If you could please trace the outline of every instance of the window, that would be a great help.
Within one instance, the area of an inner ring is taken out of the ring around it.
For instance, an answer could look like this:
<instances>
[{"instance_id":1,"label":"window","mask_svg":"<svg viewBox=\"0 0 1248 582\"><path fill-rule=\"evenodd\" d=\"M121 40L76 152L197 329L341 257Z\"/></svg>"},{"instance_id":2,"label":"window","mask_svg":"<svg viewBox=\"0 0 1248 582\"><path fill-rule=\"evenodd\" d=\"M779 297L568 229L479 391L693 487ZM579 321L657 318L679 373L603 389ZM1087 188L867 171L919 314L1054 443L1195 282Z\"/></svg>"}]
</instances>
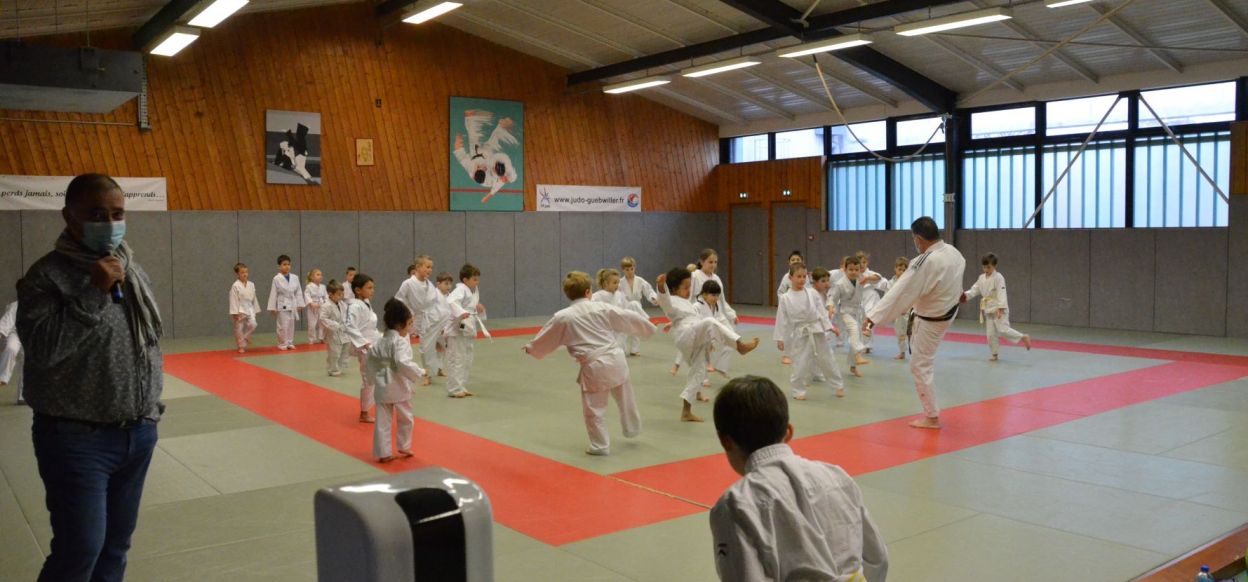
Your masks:
<instances>
[{"instance_id":1,"label":"window","mask_svg":"<svg viewBox=\"0 0 1248 582\"><path fill-rule=\"evenodd\" d=\"M894 192L892 214L894 228L906 228L916 219L922 216L931 216L939 227L943 228L944 211L943 196L945 189L945 166L943 154L920 156L893 164L893 188Z\"/></svg>"},{"instance_id":2,"label":"window","mask_svg":"<svg viewBox=\"0 0 1248 582\"><path fill-rule=\"evenodd\" d=\"M824 127L777 133L775 137L776 159L783 159L818 156L822 156L824 148Z\"/></svg>"},{"instance_id":3,"label":"window","mask_svg":"<svg viewBox=\"0 0 1248 582\"><path fill-rule=\"evenodd\" d=\"M1087 134L1092 132L1110 107L1115 106L1097 132L1119 131L1128 129L1128 99L1119 99L1116 95L1058 101L1046 103L1046 136L1077 134Z\"/></svg>"},{"instance_id":4,"label":"window","mask_svg":"<svg viewBox=\"0 0 1248 582\"><path fill-rule=\"evenodd\" d=\"M943 143L945 139L945 132L939 129L941 125L942 119L937 117L896 122L896 146L903 146L913 145L918 146L928 142L929 137L931 137L930 143L935 144Z\"/></svg>"},{"instance_id":5,"label":"window","mask_svg":"<svg viewBox=\"0 0 1248 582\"><path fill-rule=\"evenodd\" d=\"M1022 228L1036 206L1035 179L1035 156L1033 146L1018 147L971 150L964 155L962 212L964 228L977 229L995 229Z\"/></svg>"},{"instance_id":6,"label":"window","mask_svg":"<svg viewBox=\"0 0 1248 582\"><path fill-rule=\"evenodd\" d=\"M1228 206L1174 143L1166 135L1153 138L1141 139L1136 142L1134 217L1134 227L1225 227L1228 223ZM1229 184L1230 149L1229 132L1210 132L1179 137L1195 159L1225 192Z\"/></svg>"},{"instance_id":7,"label":"window","mask_svg":"<svg viewBox=\"0 0 1248 582\"><path fill-rule=\"evenodd\" d=\"M887 163L876 160L842 160L829 162L827 166L828 192L828 223L830 230L884 230L886 221L885 196Z\"/></svg>"},{"instance_id":8,"label":"window","mask_svg":"<svg viewBox=\"0 0 1248 582\"><path fill-rule=\"evenodd\" d=\"M1024 107L975 113L971 114L971 139L995 138L1035 134L1035 106Z\"/></svg>"},{"instance_id":9,"label":"window","mask_svg":"<svg viewBox=\"0 0 1248 582\"><path fill-rule=\"evenodd\" d=\"M1143 101L1147 101L1166 124L1171 126L1200 123L1231 121L1235 119L1236 88L1234 81L1216 84L1147 91L1141 93L1142 99L1138 107L1139 127L1159 127L1157 121Z\"/></svg>"},{"instance_id":10,"label":"window","mask_svg":"<svg viewBox=\"0 0 1248 582\"><path fill-rule=\"evenodd\" d=\"M732 138L730 150L730 163L736 163L769 160L768 146L768 134L755 135Z\"/></svg>"},{"instance_id":11,"label":"window","mask_svg":"<svg viewBox=\"0 0 1248 582\"><path fill-rule=\"evenodd\" d=\"M1042 211L1044 228L1105 228L1126 226L1126 151L1125 140L1108 140L1090 143L1062 181ZM1075 155L1080 143L1045 146L1042 163L1043 191L1047 193Z\"/></svg>"},{"instance_id":12,"label":"window","mask_svg":"<svg viewBox=\"0 0 1248 582\"><path fill-rule=\"evenodd\" d=\"M883 121L870 122L848 125L867 148L863 147L850 133L846 126L835 126L831 128L831 155L865 152L869 149L875 151L884 150L887 146L887 123Z\"/></svg>"}]
</instances>

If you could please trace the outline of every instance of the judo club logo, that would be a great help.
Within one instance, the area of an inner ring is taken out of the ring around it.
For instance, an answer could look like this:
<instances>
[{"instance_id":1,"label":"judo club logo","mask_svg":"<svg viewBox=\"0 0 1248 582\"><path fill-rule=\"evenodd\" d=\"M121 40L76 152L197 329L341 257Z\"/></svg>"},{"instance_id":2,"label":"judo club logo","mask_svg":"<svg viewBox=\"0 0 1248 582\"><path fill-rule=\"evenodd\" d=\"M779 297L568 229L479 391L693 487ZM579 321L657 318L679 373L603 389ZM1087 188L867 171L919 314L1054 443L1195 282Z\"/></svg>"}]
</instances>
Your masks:
<instances>
[{"instance_id":1,"label":"judo club logo","mask_svg":"<svg viewBox=\"0 0 1248 582\"><path fill-rule=\"evenodd\" d=\"M544 190L540 191L539 204L540 208L551 208L551 200L549 194Z\"/></svg>"},{"instance_id":2,"label":"judo club logo","mask_svg":"<svg viewBox=\"0 0 1248 582\"><path fill-rule=\"evenodd\" d=\"M640 196L636 193L630 193L627 198L626 202L629 208L638 208L640 201Z\"/></svg>"}]
</instances>

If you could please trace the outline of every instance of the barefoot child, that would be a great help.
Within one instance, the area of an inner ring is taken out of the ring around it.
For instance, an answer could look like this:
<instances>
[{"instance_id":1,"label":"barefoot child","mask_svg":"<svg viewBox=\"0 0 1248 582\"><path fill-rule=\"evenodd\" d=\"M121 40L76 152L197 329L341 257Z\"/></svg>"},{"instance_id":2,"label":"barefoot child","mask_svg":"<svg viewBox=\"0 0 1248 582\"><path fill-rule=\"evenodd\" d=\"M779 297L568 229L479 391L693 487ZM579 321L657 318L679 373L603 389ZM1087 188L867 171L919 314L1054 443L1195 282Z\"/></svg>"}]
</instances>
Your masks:
<instances>
[{"instance_id":1,"label":"barefoot child","mask_svg":"<svg viewBox=\"0 0 1248 582\"><path fill-rule=\"evenodd\" d=\"M861 323L864 315L862 305L863 290L861 280L861 260L855 256L848 256L843 259L842 270L843 276L832 281L831 295L836 315L840 317L845 335L845 341L848 347L850 374L856 377L862 376L857 367L871 363L861 355L865 348L861 339Z\"/></svg>"},{"instance_id":2,"label":"barefoot child","mask_svg":"<svg viewBox=\"0 0 1248 582\"><path fill-rule=\"evenodd\" d=\"M657 296L652 287L644 278L636 276L636 261L631 257L627 256L621 259L620 265L623 275L620 282L620 290L624 297L626 303L625 308L645 317L649 317L643 307L642 302L646 301L655 306L658 305ZM626 336L625 352L629 356L640 356L641 338L633 336Z\"/></svg>"},{"instance_id":3,"label":"barefoot child","mask_svg":"<svg viewBox=\"0 0 1248 582\"><path fill-rule=\"evenodd\" d=\"M448 396L455 398L461 398L475 395L466 389L470 370L473 362L475 338L479 330L487 333L482 320L486 319L486 307L479 303L478 285L481 274L480 270L471 264L466 264L461 267L459 274L460 282L447 298L452 314L452 318L447 336L447 360L446 364L448 376L447 384Z\"/></svg>"},{"instance_id":4,"label":"barefoot child","mask_svg":"<svg viewBox=\"0 0 1248 582\"><path fill-rule=\"evenodd\" d=\"M722 290L716 281L707 281L702 287L700 295L694 303L700 314L704 317L711 317L730 327L723 305ZM727 378L729 374L728 368L731 356L735 353L735 346L724 344L718 341L708 353L708 362L701 368L707 372L716 372ZM709 386L709 382L706 378L706 374L702 374L703 379L702 386ZM706 401L699 392L699 400Z\"/></svg>"},{"instance_id":5,"label":"barefoot child","mask_svg":"<svg viewBox=\"0 0 1248 582\"><path fill-rule=\"evenodd\" d=\"M359 422L370 423L375 419L369 414L374 404L374 383L367 371L367 359L368 349L382 338L377 326L377 317L371 306L371 299L375 290L375 285L371 277L363 273L356 273L352 281L353 293L355 297L348 306L345 332L360 364L361 380Z\"/></svg>"},{"instance_id":6,"label":"barefoot child","mask_svg":"<svg viewBox=\"0 0 1248 582\"><path fill-rule=\"evenodd\" d=\"M782 276L777 292L777 298L781 297L791 289L790 276ZM796 263L805 263L802 254L799 250L793 250L788 257L788 265L792 265ZM782 364L788 365L793 362L789 355L785 354L785 350L781 348L782 358Z\"/></svg>"},{"instance_id":7,"label":"barefoot child","mask_svg":"<svg viewBox=\"0 0 1248 582\"><path fill-rule=\"evenodd\" d=\"M830 382L838 398L844 396L843 378L832 354L827 334L832 329L826 303L821 294L806 285L807 269L800 263L789 265L790 290L780 297L776 320L774 336L778 346L786 351L794 361L791 369L790 380L793 397L798 400L805 400L808 387L817 369Z\"/></svg>"},{"instance_id":8,"label":"barefoot child","mask_svg":"<svg viewBox=\"0 0 1248 582\"><path fill-rule=\"evenodd\" d=\"M312 269L307 276L307 284L304 290L306 305L308 340L310 345L324 342L323 330L319 324L321 308L328 300L328 294L326 286L321 283L323 275L320 269Z\"/></svg>"},{"instance_id":9,"label":"barefoot child","mask_svg":"<svg viewBox=\"0 0 1248 582\"><path fill-rule=\"evenodd\" d=\"M667 273L659 276L656 281L660 306L671 321L671 329L681 360L695 364L705 360L707 352L715 341L735 346L738 353L743 355L755 349L759 342L758 337L745 343L739 334L718 320L701 316L690 301L690 273L677 267ZM700 379L694 370L690 370L685 387L681 394L682 404L681 421L702 422L702 419L692 413L693 400L700 387ZM669 280L673 287L669 294Z\"/></svg>"},{"instance_id":10,"label":"barefoot child","mask_svg":"<svg viewBox=\"0 0 1248 582\"><path fill-rule=\"evenodd\" d=\"M436 276L436 287L439 293L433 309L431 318L437 325L430 326L429 334L433 337L433 348L437 357L435 361L438 367L436 373L437 377L446 377L445 372L443 368L447 346L447 339L446 330L453 317L448 299L455 286L454 276L450 273L443 271ZM430 377L434 374L428 374L422 383L423 387L431 384Z\"/></svg>"},{"instance_id":11,"label":"barefoot child","mask_svg":"<svg viewBox=\"0 0 1248 582\"><path fill-rule=\"evenodd\" d=\"M413 417L411 407L412 390L411 383L425 376L427 372L414 362L409 336L414 326L414 320L410 311L403 302L392 298L384 306L384 320L386 331L383 337L367 350L367 372L376 388L377 413L374 434L373 455L381 463L387 463L395 459L391 452L392 443L391 426L392 422L396 425L394 438L397 442L397 453L400 458L412 457Z\"/></svg>"},{"instance_id":12,"label":"barefoot child","mask_svg":"<svg viewBox=\"0 0 1248 582\"><path fill-rule=\"evenodd\" d=\"M349 347L350 341L346 333L349 301L344 298L344 286L332 279L327 286L327 293L328 299L321 311L320 326L327 345L327 375L333 377L342 376L353 347Z\"/></svg>"},{"instance_id":13,"label":"barefoot child","mask_svg":"<svg viewBox=\"0 0 1248 582\"><path fill-rule=\"evenodd\" d=\"M417 256L410 276L401 286L395 297L405 303L412 312L418 327L417 332L421 338L420 351L425 370L435 371L442 368L442 353L436 349L439 342L449 321L439 309L439 304L444 301L444 296L440 294L432 276L434 263L432 257L424 254ZM429 385L430 381L427 375L423 380L422 385Z\"/></svg>"},{"instance_id":14,"label":"barefoot child","mask_svg":"<svg viewBox=\"0 0 1248 582\"><path fill-rule=\"evenodd\" d=\"M234 268L237 279L231 286L230 295L230 314L233 321L234 335L239 353L246 353L246 347L251 343L251 337L257 327L256 316L261 310L257 297L254 283L249 281L249 269L244 263L237 263Z\"/></svg>"},{"instance_id":15,"label":"barefoot child","mask_svg":"<svg viewBox=\"0 0 1248 582\"><path fill-rule=\"evenodd\" d=\"M283 254L278 257L279 272L274 277L268 302L268 310L276 317L277 346L279 350L295 350L294 337L295 324L299 319L299 312L305 305L304 295L300 284L297 278L291 275L291 260L289 256Z\"/></svg>"},{"instance_id":16,"label":"barefoot child","mask_svg":"<svg viewBox=\"0 0 1248 582\"><path fill-rule=\"evenodd\" d=\"M572 271L565 276L562 289L572 305L557 312L535 337L522 348L524 352L540 360L562 345L581 366L577 381L581 388L584 419L590 443L586 453L592 455L609 455L609 435L604 418L609 398L614 398L619 409L623 433L626 438L636 437L641 431L641 418L635 404L625 354L616 340L617 334L629 334L635 337L649 338L656 330L647 317L614 306L606 302L591 301L590 282L587 273Z\"/></svg>"},{"instance_id":17,"label":"barefoot child","mask_svg":"<svg viewBox=\"0 0 1248 582\"><path fill-rule=\"evenodd\" d=\"M983 273L972 287L964 293L964 301L968 301L977 297L981 297L979 313L979 320L986 325L987 342L991 353L990 361L998 362L999 338L1002 336L1016 344L1021 342L1027 350L1031 349L1031 337L1010 327L1008 312L1008 298L1004 278L996 268L998 259L994 253L988 253L981 258Z\"/></svg>"},{"instance_id":18,"label":"barefoot child","mask_svg":"<svg viewBox=\"0 0 1248 582\"><path fill-rule=\"evenodd\" d=\"M355 298L352 285L353 279L357 271L355 267L349 266L345 272L343 284L344 298L349 301L354 300Z\"/></svg>"},{"instance_id":19,"label":"barefoot child","mask_svg":"<svg viewBox=\"0 0 1248 582\"><path fill-rule=\"evenodd\" d=\"M717 573L723 582L749 582L765 580L822 580L840 582L885 581L888 569L888 552L883 538L867 510L858 486L841 467L797 457L789 446L793 433L787 402L781 390L769 379L753 376L736 377L721 389L714 404L714 426L730 466L742 477L723 494L711 510L710 519Z\"/></svg>"},{"instance_id":20,"label":"barefoot child","mask_svg":"<svg viewBox=\"0 0 1248 582\"><path fill-rule=\"evenodd\" d=\"M860 285L862 289L862 299L863 313L870 310L879 301L883 294L880 285L887 282L880 273L870 270L869 265L869 254L860 250L854 255L859 258L861 265ZM872 353L873 335L862 335L861 340L864 346L864 352L868 354ZM862 320L858 319L860 324Z\"/></svg>"}]
</instances>

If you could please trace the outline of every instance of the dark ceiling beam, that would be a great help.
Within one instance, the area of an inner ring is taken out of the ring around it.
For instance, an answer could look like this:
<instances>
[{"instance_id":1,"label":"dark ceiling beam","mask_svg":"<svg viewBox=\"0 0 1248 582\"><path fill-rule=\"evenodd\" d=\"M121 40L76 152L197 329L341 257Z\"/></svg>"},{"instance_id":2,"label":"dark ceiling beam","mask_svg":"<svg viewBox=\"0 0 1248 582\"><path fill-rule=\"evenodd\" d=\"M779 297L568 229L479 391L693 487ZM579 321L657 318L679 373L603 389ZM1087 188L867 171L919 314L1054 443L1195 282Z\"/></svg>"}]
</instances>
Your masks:
<instances>
[{"instance_id":1,"label":"dark ceiling beam","mask_svg":"<svg viewBox=\"0 0 1248 582\"><path fill-rule=\"evenodd\" d=\"M868 47L855 47L834 52L832 55L889 83L935 112L951 112L956 105L957 93L887 56Z\"/></svg>"},{"instance_id":2,"label":"dark ceiling beam","mask_svg":"<svg viewBox=\"0 0 1248 582\"><path fill-rule=\"evenodd\" d=\"M722 2L770 26L791 36L801 37L804 33L804 28L799 21L802 15L799 11L777 0L719 0Z\"/></svg>"},{"instance_id":3,"label":"dark ceiling beam","mask_svg":"<svg viewBox=\"0 0 1248 582\"><path fill-rule=\"evenodd\" d=\"M135 50L145 50L149 44L173 26L181 22L190 10L198 4L200 0L172 0L165 5L132 35L131 44Z\"/></svg>"}]
</instances>

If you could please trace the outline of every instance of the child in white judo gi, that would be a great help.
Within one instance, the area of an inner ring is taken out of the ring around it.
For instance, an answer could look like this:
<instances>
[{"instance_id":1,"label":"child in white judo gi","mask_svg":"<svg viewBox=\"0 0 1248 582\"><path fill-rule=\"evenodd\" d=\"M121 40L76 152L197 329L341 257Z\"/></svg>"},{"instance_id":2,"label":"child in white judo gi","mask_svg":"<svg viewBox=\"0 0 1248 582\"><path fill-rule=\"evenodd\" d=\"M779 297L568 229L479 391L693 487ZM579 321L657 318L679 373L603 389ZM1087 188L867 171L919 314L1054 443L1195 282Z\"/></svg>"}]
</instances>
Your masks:
<instances>
[{"instance_id":1,"label":"child in white judo gi","mask_svg":"<svg viewBox=\"0 0 1248 582\"><path fill-rule=\"evenodd\" d=\"M596 274L596 281L599 289L592 294L591 301L604 302L619 308L625 308L626 304L623 294L619 292L620 280L620 274L617 270L610 268L601 268ZM625 345L626 336L619 334L616 339L621 348Z\"/></svg>"},{"instance_id":2,"label":"child in white judo gi","mask_svg":"<svg viewBox=\"0 0 1248 582\"><path fill-rule=\"evenodd\" d=\"M438 368L435 374L439 377L447 376L444 369L447 346L447 339L446 330L453 318L453 314L449 302L449 296L455 287L455 277L451 272L442 271L436 277L436 287L440 295L434 304L431 319L441 324L432 326L430 332L435 339L431 340L434 344L432 348L437 356L436 361ZM423 385L430 385L427 376ZM433 375L432 370L429 375Z\"/></svg>"},{"instance_id":3,"label":"child in white judo gi","mask_svg":"<svg viewBox=\"0 0 1248 582\"><path fill-rule=\"evenodd\" d=\"M798 400L805 400L809 385L817 370L835 390L836 397L844 397L844 384L839 368L835 362L828 334L833 330L826 299L822 294L807 285L807 269L802 263L789 265L790 290L779 298L774 336L778 346L786 351L793 360L790 376L792 396Z\"/></svg>"},{"instance_id":4,"label":"child in white judo gi","mask_svg":"<svg viewBox=\"0 0 1248 582\"><path fill-rule=\"evenodd\" d=\"M986 325L987 342L991 353L990 361L998 362L999 338L1003 337L1017 344L1021 342L1027 350L1031 349L1031 337L1012 328L1009 322L1008 298L1004 278L996 268L999 259L994 253L988 253L981 258L983 273L972 287L964 293L962 301L966 302L980 296L979 320Z\"/></svg>"},{"instance_id":5,"label":"child in white judo gi","mask_svg":"<svg viewBox=\"0 0 1248 582\"><path fill-rule=\"evenodd\" d=\"M332 279L327 286L327 295L328 299L321 309L321 317L319 321L327 347L327 375L333 377L341 376L354 349L346 333L346 324L350 301L345 299L343 285Z\"/></svg>"},{"instance_id":6,"label":"child in white judo gi","mask_svg":"<svg viewBox=\"0 0 1248 582\"><path fill-rule=\"evenodd\" d=\"M466 264L461 267L459 274L460 282L447 298L451 311L452 317L447 333L447 342L446 363L448 377L447 384L448 396L458 399L475 395L467 389L470 369L474 358L474 343L478 331L488 334L483 322L487 317L485 305L481 304L478 288L481 273L478 268L470 264Z\"/></svg>"},{"instance_id":7,"label":"child in white judo gi","mask_svg":"<svg viewBox=\"0 0 1248 582\"><path fill-rule=\"evenodd\" d=\"M899 360L905 360L908 349L908 336L909 320L908 315L903 315L895 320L893 325L897 338L899 353L894 359ZM904 272L908 269L909 261L908 257L899 257L895 260L894 267L894 276L890 279L881 281L878 288L881 293L886 293L898 280Z\"/></svg>"},{"instance_id":8,"label":"child in white judo gi","mask_svg":"<svg viewBox=\"0 0 1248 582\"><path fill-rule=\"evenodd\" d=\"M345 272L343 283L342 283L344 291L344 298L348 300L352 300L355 298L353 293L352 282L357 270L354 266L348 266Z\"/></svg>"},{"instance_id":9,"label":"child in white judo gi","mask_svg":"<svg viewBox=\"0 0 1248 582\"><path fill-rule=\"evenodd\" d=\"M674 337L680 360L696 366L705 361L708 352L716 341L729 345L734 345L738 353L743 355L755 349L760 341L757 337L746 343L738 333L717 319L702 316L690 300L690 274L687 270L675 268L657 278L656 285L660 306L671 321L671 332ZM682 405L681 421L702 422L701 418L692 413L692 404L701 386L701 377L691 369L681 395ZM669 293L669 280L673 288Z\"/></svg>"},{"instance_id":10,"label":"child in white judo gi","mask_svg":"<svg viewBox=\"0 0 1248 582\"><path fill-rule=\"evenodd\" d=\"M718 320L731 328L727 313L723 306L722 290L716 281L708 281L701 287L701 293L694 302L695 306L703 317L710 317ZM729 374L730 357L736 354L735 346L717 342L708 353L708 360L705 366L694 366L691 371L698 371L703 378L702 386L706 387L710 385L707 372L715 372L727 378ZM703 401L708 401L699 393L698 400Z\"/></svg>"},{"instance_id":11,"label":"child in white judo gi","mask_svg":"<svg viewBox=\"0 0 1248 582\"><path fill-rule=\"evenodd\" d=\"M648 338L656 331L648 318L605 302L591 301L590 282L587 273L572 271L565 276L562 287L566 297L572 301L571 305L557 312L535 337L522 348L524 352L540 360L562 345L581 366L577 381L581 389L584 419L590 443L585 453L592 455L609 455L609 435L604 418L609 399L614 398L619 409L623 433L626 438L636 437L641 432L641 418L635 403L625 354L616 339L617 334L628 334L635 337Z\"/></svg>"},{"instance_id":12,"label":"child in white judo gi","mask_svg":"<svg viewBox=\"0 0 1248 582\"><path fill-rule=\"evenodd\" d=\"M856 254L861 264L860 284L862 288L862 302L864 314L872 308L882 298L883 293L879 286L887 281L880 273L873 271L869 268L869 254L860 250ZM863 334L861 340L864 346L864 353L871 354L874 336Z\"/></svg>"},{"instance_id":13,"label":"child in white judo gi","mask_svg":"<svg viewBox=\"0 0 1248 582\"><path fill-rule=\"evenodd\" d=\"M397 440L397 457L402 458L412 457L412 436L414 423L411 405L412 393L412 383L425 376L427 372L414 362L410 340L414 319L409 309L402 301L392 298L385 304L383 318L386 329L385 334L367 350L367 374L371 377L376 390L377 415L374 430L373 455L381 463L388 463L396 458L392 451L392 440ZM393 422L394 428L393 439L391 427Z\"/></svg>"},{"instance_id":14,"label":"child in white judo gi","mask_svg":"<svg viewBox=\"0 0 1248 582\"><path fill-rule=\"evenodd\" d=\"M328 295L326 286L322 284L323 276L321 269L312 269L308 274L304 293L306 304L308 343L312 345L324 342L323 330L319 324L321 309L328 300Z\"/></svg>"},{"instance_id":15,"label":"child in white judo gi","mask_svg":"<svg viewBox=\"0 0 1248 582\"><path fill-rule=\"evenodd\" d=\"M649 318L643 306L643 301L648 302L654 306L658 305L657 295L650 284L642 277L636 276L636 261L632 257L626 256L620 260L620 269L623 275L620 281L620 291L624 296L626 304L624 308ZM625 349L627 356L640 356L641 338L626 335Z\"/></svg>"},{"instance_id":16,"label":"child in white judo gi","mask_svg":"<svg viewBox=\"0 0 1248 582\"><path fill-rule=\"evenodd\" d=\"M786 397L773 382L763 377L746 376L733 379L720 390L714 405L714 425L729 464L742 478L726 490L709 513L716 569L720 579L729 582L755 582L765 580L821 580L833 582L886 582L888 570L888 553L885 541L865 506L861 490L841 467L798 457L789 446L793 433Z\"/></svg>"},{"instance_id":17,"label":"child in white judo gi","mask_svg":"<svg viewBox=\"0 0 1248 582\"><path fill-rule=\"evenodd\" d=\"M442 353L436 348L450 322L446 315L449 310L440 309L440 304L445 303L445 296L440 294L432 276L434 262L432 257L423 254L418 256L409 271L409 278L404 281L395 297L405 303L412 312L416 322L416 332L421 337L420 350L422 361L425 369L433 373L443 368ZM431 384L430 376L426 375L422 380L422 386L427 386Z\"/></svg>"},{"instance_id":18,"label":"child in white judo gi","mask_svg":"<svg viewBox=\"0 0 1248 582\"><path fill-rule=\"evenodd\" d=\"M0 316L0 386L4 386L10 383L12 379L12 375L22 348L16 328L16 315L19 304L15 301L8 304ZM24 402L20 385L17 391L16 400L19 404Z\"/></svg>"},{"instance_id":19,"label":"child in white judo gi","mask_svg":"<svg viewBox=\"0 0 1248 582\"><path fill-rule=\"evenodd\" d=\"M352 280L353 291L355 299L349 302L345 330L346 335L359 362L361 375L360 405L359 422L370 423L375 419L369 414L374 404L375 389L372 378L367 372L367 350L382 337L377 325L378 320L370 302L375 290L375 284L371 277L363 273L357 273Z\"/></svg>"},{"instance_id":20,"label":"child in white judo gi","mask_svg":"<svg viewBox=\"0 0 1248 582\"><path fill-rule=\"evenodd\" d=\"M726 299L726 286L716 273L718 262L718 256L713 249L707 248L700 252L698 263L689 267L691 274L691 284L690 297L691 301L701 296L703 285L709 281L714 281L719 285L721 292L719 303L724 317L720 318L734 331L738 321L738 316ZM680 367L686 363L678 352L673 366L669 372L673 375L677 373ZM714 366L708 362L707 367L708 372L714 371ZM726 365L726 361L720 362Z\"/></svg>"},{"instance_id":21,"label":"child in white judo gi","mask_svg":"<svg viewBox=\"0 0 1248 582\"><path fill-rule=\"evenodd\" d=\"M786 275L781 277L781 281L777 290L777 298L781 297L791 289L790 277ZM793 250L788 257L787 262L790 266L797 263L805 263L802 253L798 250ZM782 357L782 364L788 365L792 363L791 357L785 353L785 349L781 349Z\"/></svg>"},{"instance_id":22,"label":"child in white judo gi","mask_svg":"<svg viewBox=\"0 0 1248 582\"><path fill-rule=\"evenodd\" d=\"M258 300L254 283L249 281L249 269L244 263L237 263L234 267L237 279L231 286L229 297L229 306L238 353L245 353L247 347L251 342L251 337L257 327L256 316L261 310Z\"/></svg>"},{"instance_id":23,"label":"child in white judo gi","mask_svg":"<svg viewBox=\"0 0 1248 582\"><path fill-rule=\"evenodd\" d=\"M841 277L833 277L830 295L835 310L835 314L841 321L849 356L850 374L856 377L863 376L857 367L871 363L862 356L865 346L862 342L861 328L864 312L862 305L863 289L861 279L861 260L855 256L847 256L842 260Z\"/></svg>"},{"instance_id":24,"label":"child in white judo gi","mask_svg":"<svg viewBox=\"0 0 1248 582\"><path fill-rule=\"evenodd\" d=\"M297 277L291 275L291 258L286 255L280 255L278 259L279 273L274 277L268 302L268 311L276 317L277 346L279 350L295 350L294 337L295 325L299 318L299 311L306 306L302 286Z\"/></svg>"}]
</instances>

